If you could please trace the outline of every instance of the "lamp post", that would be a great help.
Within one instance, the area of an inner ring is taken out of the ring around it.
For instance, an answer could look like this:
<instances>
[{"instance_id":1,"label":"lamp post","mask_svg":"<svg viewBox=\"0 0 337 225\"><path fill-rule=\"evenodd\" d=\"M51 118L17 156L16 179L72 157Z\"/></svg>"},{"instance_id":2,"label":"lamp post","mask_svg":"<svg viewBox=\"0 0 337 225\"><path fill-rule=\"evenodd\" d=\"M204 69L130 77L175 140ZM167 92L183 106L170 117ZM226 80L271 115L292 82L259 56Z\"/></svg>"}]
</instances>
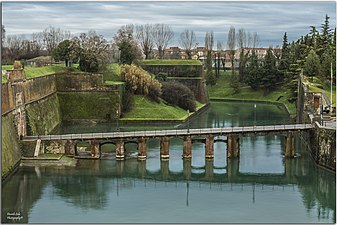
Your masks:
<instances>
[{"instance_id":1,"label":"lamp post","mask_svg":"<svg viewBox=\"0 0 337 225\"><path fill-rule=\"evenodd\" d=\"M187 110L188 118L187 116L188 122L188 127L187 131L189 134L189 109Z\"/></svg>"},{"instance_id":2,"label":"lamp post","mask_svg":"<svg viewBox=\"0 0 337 225\"><path fill-rule=\"evenodd\" d=\"M119 120L119 111L117 108L116 113L116 130L119 131L119 122L118 124Z\"/></svg>"},{"instance_id":3,"label":"lamp post","mask_svg":"<svg viewBox=\"0 0 337 225\"><path fill-rule=\"evenodd\" d=\"M331 64L331 71L330 86L330 115L332 112L332 105L333 101L332 94L332 89L333 75L332 66L332 62Z\"/></svg>"},{"instance_id":4,"label":"lamp post","mask_svg":"<svg viewBox=\"0 0 337 225\"><path fill-rule=\"evenodd\" d=\"M256 127L256 104L254 104L254 127Z\"/></svg>"}]
</instances>

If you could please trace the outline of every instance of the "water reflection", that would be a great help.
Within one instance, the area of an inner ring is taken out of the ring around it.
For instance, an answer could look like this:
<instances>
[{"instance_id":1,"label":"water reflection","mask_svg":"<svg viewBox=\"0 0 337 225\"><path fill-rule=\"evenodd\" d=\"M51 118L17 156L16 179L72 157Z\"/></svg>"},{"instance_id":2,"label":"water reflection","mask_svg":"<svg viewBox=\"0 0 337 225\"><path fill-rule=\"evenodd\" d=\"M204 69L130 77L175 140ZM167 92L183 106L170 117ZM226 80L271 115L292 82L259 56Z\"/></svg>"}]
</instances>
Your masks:
<instances>
[{"instance_id":1,"label":"water reflection","mask_svg":"<svg viewBox=\"0 0 337 225\"><path fill-rule=\"evenodd\" d=\"M20 168L17 173L2 185L2 222L10 223L126 223L291 223L336 222L335 203L335 176L316 167L299 141L296 142L296 153L302 156L294 159L286 159L282 157L284 145L283 136L269 136L265 137L247 137L240 139L240 159L226 160L226 143L216 142L214 148L214 160L205 160L205 144L197 142L193 144L192 158L186 161L181 158L183 140L174 137L170 141L170 161L160 161L159 140L149 139L147 143L147 161L129 159L125 161L115 161L113 157L107 157L103 160L80 160L76 168L28 167ZM253 124L254 104L212 102L211 106L203 114L191 119L191 127L224 127ZM256 104L256 119L259 124L270 124L288 119L284 108L266 104ZM67 133L115 131L114 124L74 125L66 125L59 131ZM177 124L158 125L121 125L121 130L172 129ZM9 220L6 215L9 212L21 212L24 218L19 221ZM112 155L115 147L107 144L103 153ZM128 143L126 153L137 152L137 146ZM181 124L177 126L183 129L186 124Z\"/></svg>"},{"instance_id":2,"label":"water reflection","mask_svg":"<svg viewBox=\"0 0 337 225\"><path fill-rule=\"evenodd\" d=\"M284 160L284 174L256 174L240 172L238 159L228 160L225 173L218 173L214 166L213 160L206 160L204 167L198 167L198 172L193 172L192 160L183 160L183 169L179 172L173 172L169 170L169 161L161 161L159 170L153 171L146 170L146 161L129 160L125 161L95 160L80 161L77 169L41 168L37 172L35 168L23 168L16 177L16 182L5 183L3 187L2 210L2 222L13 222L6 219L7 211L26 212L24 219L19 223L28 223L29 213L38 199L48 190L50 198L62 199L66 203L86 210L93 209L103 209L112 204L109 199L109 195L114 192L117 197L125 190L137 189L145 187L155 190L163 185L168 186L182 184L186 187L185 205L190 206L197 196L190 195L190 188L198 186L205 191L214 189L231 190L238 190L251 192L251 200L254 204L262 193L272 191L278 194L281 190L298 188L302 196L304 206L309 214L317 214L318 219L324 219L332 222L336 222L335 199L330 196L335 192L335 182L332 182L332 175L312 166L303 158Z\"/></svg>"}]
</instances>

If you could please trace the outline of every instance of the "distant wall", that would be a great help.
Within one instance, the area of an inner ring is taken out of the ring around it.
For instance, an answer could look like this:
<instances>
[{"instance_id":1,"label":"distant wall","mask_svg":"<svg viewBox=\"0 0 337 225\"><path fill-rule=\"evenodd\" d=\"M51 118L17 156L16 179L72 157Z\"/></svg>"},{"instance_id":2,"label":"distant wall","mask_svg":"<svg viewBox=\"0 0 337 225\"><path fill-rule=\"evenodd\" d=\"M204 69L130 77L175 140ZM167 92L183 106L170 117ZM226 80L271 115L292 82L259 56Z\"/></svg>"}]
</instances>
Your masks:
<instances>
[{"instance_id":1,"label":"distant wall","mask_svg":"<svg viewBox=\"0 0 337 225\"><path fill-rule=\"evenodd\" d=\"M156 74L160 72L167 73L169 77L202 77L203 70L202 65L142 65L143 68L151 73Z\"/></svg>"}]
</instances>

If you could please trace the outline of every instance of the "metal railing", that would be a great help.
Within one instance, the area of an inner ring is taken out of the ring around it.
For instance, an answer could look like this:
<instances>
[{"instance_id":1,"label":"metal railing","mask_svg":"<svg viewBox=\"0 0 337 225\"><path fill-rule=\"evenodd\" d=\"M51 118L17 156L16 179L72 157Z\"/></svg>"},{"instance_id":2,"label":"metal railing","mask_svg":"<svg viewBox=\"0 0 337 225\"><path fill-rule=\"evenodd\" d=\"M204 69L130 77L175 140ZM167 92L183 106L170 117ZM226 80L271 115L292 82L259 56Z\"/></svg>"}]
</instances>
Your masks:
<instances>
[{"instance_id":1,"label":"metal railing","mask_svg":"<svg viewBox=\"0 0 337 225\"><path fill-rule=\"evenodd\" d=\"M71 140L98 139L121 138L128 138L151 137L178 136L195 135L206 135L210 134L217 135L224 135L234 133L246 133L269 132L281 131L302 130L314 128L312 124L278 124L280 125L273 124L275 125L251 126L229 127L207 128L182 129L168 130L153 130L133 131L111 132L87 133L75 134L47 135L27 136L23 138L24 141L28 141L40 139L43 140Z\"/></svg>"}]
</instances>

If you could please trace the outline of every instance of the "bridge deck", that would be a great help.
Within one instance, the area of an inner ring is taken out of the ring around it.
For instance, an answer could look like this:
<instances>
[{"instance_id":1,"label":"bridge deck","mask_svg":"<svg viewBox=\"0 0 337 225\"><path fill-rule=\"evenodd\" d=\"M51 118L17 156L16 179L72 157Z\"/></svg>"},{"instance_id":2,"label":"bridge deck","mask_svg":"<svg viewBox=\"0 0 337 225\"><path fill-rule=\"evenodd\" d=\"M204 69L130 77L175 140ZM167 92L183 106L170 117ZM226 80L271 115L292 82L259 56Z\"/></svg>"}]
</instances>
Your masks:
<instances>
[{"instance_id":1,"label":"bridge deck","mask_svg":"<svg viewBox=\"0 0 337 225\"><path fill-rule=\"evenodd\" d=\"M217 128L186 129L170 130L162 130L140 131L111 132L103 133L88 133L74 134L52 135L27 136L23 138L23 141L34 141L39 139L44 140L73 140L78 139L82 140L103 139L135 138L146 137L153 137L176 136L185 136L189 135L193 136L204 135L208 135L210 134L218 136L233 134L242 134L247 135L251 134L258 135L264 135L267 133L280 133L290 131L294 131L305 130L313 128L313 125L309 124L290 124L288 125L276 125L254 126L233 127Z\"/></svg>"}]
</instances>

